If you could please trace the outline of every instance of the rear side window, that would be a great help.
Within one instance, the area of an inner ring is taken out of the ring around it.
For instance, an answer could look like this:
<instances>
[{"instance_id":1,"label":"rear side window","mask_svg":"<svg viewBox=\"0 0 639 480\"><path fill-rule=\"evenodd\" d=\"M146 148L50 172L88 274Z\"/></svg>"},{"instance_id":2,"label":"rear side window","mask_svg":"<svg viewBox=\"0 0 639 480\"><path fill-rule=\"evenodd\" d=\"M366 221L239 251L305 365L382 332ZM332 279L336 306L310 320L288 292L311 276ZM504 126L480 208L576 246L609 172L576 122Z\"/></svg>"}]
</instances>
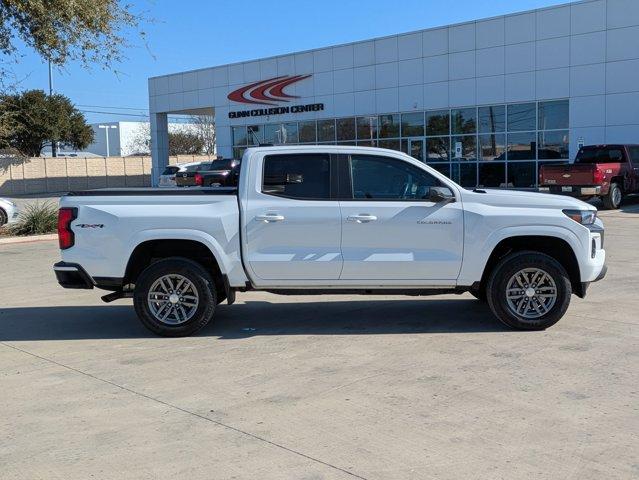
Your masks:
<instances>
[{"instance_id":1,"label":"rear side window","mask_svg":"<svg viewBox=\"0 0 639 480\"><path fill-rule=\"evenodd\" d=\"M328 154L291 154L289 155L274 155L266 156L264 160L262 193L295 199L318 200L330 199L330 158Z\"/></svg>"},{"instance_id":2,"label":"rear side window","mask_svg":"<svg viewBox=\"0 0 639 480\"><path fill-rule=\"evenodd\" d=\"M212 163L211 168L213 170L229 170L233 168L233 165L235 161L236 160L230 159L226 160L218 160Z\"/></svg>"},{"instance_id":3,"label":"rear side window","mask_svg":"<svg viewBox=\"0 0 639 480\"><path fill-rule=\"evenodd\" d=\"M199 171L201 166L200 164L195 164L197 165L190 165L182 168L182 172L191 173Z\"/></svg>"},{"instance_id":4,"label":"rear side window","mask_svg":"<svg viewBox=\"0 0 639 480\"><path fill-rule=\"evenodd\" d=\"M173 166L170 166L166 167L162 174L163 175L174 175L179 171L179 167Z\"/></svg>"},{"instance_id":5,"label":"rear side window","mask_svg":"<svg viewBox=\"0 0 639 480\"><path fill-rule=\"evenodd\" d=\"M575 163L589 164L600 163L619 163L625 161L622 147L603 147L599 148L583 148L579 151L575 160Z\"/></svg>"},{"instance_id":6,"label":"rear side window","mask_svg":"<svg viewBox=\"0 0 639 480\"><path fill-rule=\"evenodd\" d=\"M631 159L633 163L635 166L639 166L639 146L631 146L629 148Z\"/></svg>"},{"instance_id":7,"label":"rear side window","mask_svg":"<svg viewBox=\"0 0 639 480\"><path fill-rule=\"evenodd\" d=\"M199 165L198 166L197 171L206 171L211 170L213 169L212 165L214 164L210 163L203 163Z\"/></svg>"}]
</instances>

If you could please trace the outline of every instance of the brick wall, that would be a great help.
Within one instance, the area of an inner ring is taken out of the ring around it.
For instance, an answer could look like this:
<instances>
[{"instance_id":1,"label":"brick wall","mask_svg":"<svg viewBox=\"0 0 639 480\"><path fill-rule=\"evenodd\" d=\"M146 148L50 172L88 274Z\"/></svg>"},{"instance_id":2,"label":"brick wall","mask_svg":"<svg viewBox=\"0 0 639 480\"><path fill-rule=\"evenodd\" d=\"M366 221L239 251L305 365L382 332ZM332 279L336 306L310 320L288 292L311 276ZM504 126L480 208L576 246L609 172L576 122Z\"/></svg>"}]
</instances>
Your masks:
<instances>
[{"instance_id":1,"label":"brick wall","mask_svg":"<svg viewBox=\"0 0 639 480\"><path fill-rule=\"evenodd\" d=\"M139 187L150 186L151 178L151 157L106 157L74 158L59 157L55 158L35 157L26 159L0 158L0 196L12 196L28 194L55 193L76 190L112 187ZM169 157L169 164L183 163L209 160L213 157L192 155L182 155Z\"/></svg>"}]
</instances>

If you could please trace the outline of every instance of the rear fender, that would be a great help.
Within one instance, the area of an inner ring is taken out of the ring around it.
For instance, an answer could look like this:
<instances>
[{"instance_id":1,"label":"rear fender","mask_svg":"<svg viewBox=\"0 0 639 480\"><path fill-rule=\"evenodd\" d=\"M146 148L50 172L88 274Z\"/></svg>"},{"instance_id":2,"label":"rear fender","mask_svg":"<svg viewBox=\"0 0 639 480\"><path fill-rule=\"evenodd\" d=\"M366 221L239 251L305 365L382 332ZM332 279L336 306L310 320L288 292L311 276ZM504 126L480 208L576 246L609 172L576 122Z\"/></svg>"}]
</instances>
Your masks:
<instances>
[{"instance_id":1,"label":"rear fender","mask_svg":"<svg viewBox=\"0 0 639 480\"><path fill-rule=\"evenodd\" d=\"M131 240L127 249L128 251L125 259L127 263L135 250L140 244L150 241L157 240L189 240L198 242L206 246L212 253L223 275L228 275L232 269L233 255L226 253L218 241L212 236L203 231L180 229L155 229L138 232Z\"/></svg>"}]
</instances>

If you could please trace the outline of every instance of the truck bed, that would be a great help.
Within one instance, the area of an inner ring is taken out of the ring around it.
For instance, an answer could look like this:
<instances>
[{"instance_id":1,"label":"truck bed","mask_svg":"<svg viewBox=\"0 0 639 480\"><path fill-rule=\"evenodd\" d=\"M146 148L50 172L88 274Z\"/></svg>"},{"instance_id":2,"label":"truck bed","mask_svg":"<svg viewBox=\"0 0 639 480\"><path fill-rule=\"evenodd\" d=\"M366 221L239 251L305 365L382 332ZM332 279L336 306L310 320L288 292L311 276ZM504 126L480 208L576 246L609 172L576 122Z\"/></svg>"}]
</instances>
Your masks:
<instances>
[{"instance_id":1,"label":"truck bed","mask_svg":"<svg viewBox=\"0 0 639 480\"><path fill-rule=\"evenodd\" d=\"M186 195L190 196L213 195L237 195L237 187L216 187L187 189L183 188L163 188L142 187L138 188L113 188L99 189L75 191L69 192L66 196L82 197L95 196L182 196Z\"/></svg>"},{"instance_id":2,"label":"truck bed","mask_svg":"<svg viewBox=\"0 0 639 480\"><path fill-rule=\"evenodd\" d=\"M75 247L63 252L63 261L81 264L91 277L123 278L128 260L136 248L143 243L160 239L179 239L203 243L212 250L224 253L220 259L229 275L238 275L241 281L245 278L239 256L239 210L237 188L112 188L71 192L60 200L60 207L75 208L77 217L72 224L75 237Z\"/></svg>"}]
</instances>

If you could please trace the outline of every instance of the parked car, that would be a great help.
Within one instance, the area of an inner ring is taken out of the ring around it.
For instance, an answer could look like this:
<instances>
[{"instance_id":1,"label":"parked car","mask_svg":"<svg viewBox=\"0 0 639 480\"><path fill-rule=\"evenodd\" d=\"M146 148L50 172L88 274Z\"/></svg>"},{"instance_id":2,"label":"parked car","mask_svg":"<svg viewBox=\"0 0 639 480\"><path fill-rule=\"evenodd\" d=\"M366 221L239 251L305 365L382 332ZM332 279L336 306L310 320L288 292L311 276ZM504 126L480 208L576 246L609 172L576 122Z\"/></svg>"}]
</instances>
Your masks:
<instances>
[{"instance_id":1,"label":"parked car","mask_svg":"<svg viewBox=\"0 0 639 480\"><path fill-rule=\"evenodd\" d=\"M238 183L241 161L234 159L221 159L214 161L211 165L210 170L196 172L194 175L195 184L199 186L209 187L232 186L237 186Z\"/></svg>"},{"instance_id":2,"label":"parked car","mask_svg":"<svg viewBox=\"0 0 639 480\"><path fill-rule=\"evenodd\" d=\"M213 162L198 162L198 163L190 165L181 170L176 174L175 178L176 186L181 187L188 187L197 186L195 179L196 173L207 171L212 169Z\"/></svg>"},{"instance_id":3,"label":"parked car","mask_svg":"<svg viewBox=\"0 0 639 480\"><path fill-rule=\"evenodd\" d=\"M566 312L573 293L583 298L590 283L602 279L605 273L604 229L595 207L576 199L533 192L464 189L429 166L401 152L375 148L338 146L284 146L248 148L243 155L238 187L175 189L168 195L160 189L109 189L71 193L60 200L59 235L62 261L53 266L59 282L65 288L99 288L113 291L102 299L108 302L123 297L132 298L138 316L146 327L160 336L190 335L210 322L220 301L234 302L237 291L258 290L281 294L368 294L427 295L469 292L481 299L486 299L494 315L510 327L526 330L542 330L556 323Z\"/></svg>"},{"instance_id":4,"label":"parked car","mask_svg":"<svg viewBox=\"0 0 639 480\"><path fill-rule=\"evenodd\" d=\"M10 200L5 198L0 198L0 227L8 224L15 223L18 219L19 213L18 208L16 204Z\"/></svg>"},{"instance_id":5,"label":"parked car","mask_svg":"<svg viewBox=\"0 0 639 480\"><path fill-rule=\"evenodd\" d=\"M540 168L539 181L539 191L567 195L585 199L596 197L601 198L606 209L618 209L626 195L639 192L639 145L594 145L581 147L573 164L544 165Z\"/></svg>"},{"instance_id":6,"label":"parked car","mask_svg":"<svg viewBox=\"0 0 639 480\"><path fill-rule=\"evenodd\" d=\"M161 187L176 187L176 175L182 172L186 172L190 169L199 166L203 162L193 162L189 163L174 165L170 165L166 167L160 176L158 186Z\"/></svg>"}]
</instances>

